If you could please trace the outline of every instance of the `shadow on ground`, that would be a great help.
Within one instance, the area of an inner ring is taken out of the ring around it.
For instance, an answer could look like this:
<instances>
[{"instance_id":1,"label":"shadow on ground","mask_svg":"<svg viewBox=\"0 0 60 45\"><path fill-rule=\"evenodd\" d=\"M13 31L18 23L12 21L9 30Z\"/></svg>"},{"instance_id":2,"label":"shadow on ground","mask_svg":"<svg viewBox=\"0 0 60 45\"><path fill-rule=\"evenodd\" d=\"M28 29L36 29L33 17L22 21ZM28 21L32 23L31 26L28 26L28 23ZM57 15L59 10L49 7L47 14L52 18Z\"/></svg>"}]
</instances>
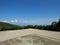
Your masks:
<instances>
[{"instance_id":1,"label":"shadow on ground","mask_svg":"<svg viewBox=\"0 0 60 45\"><path fill-rule=\"evenodd\" d=\"M55 42L57 41L52 40L42 37L39 36L35 34L28 34L30 35L26 35L12 39L2 42L0 42L0 45L60 45L60 42Z\"/></svg>"}]
</instances>

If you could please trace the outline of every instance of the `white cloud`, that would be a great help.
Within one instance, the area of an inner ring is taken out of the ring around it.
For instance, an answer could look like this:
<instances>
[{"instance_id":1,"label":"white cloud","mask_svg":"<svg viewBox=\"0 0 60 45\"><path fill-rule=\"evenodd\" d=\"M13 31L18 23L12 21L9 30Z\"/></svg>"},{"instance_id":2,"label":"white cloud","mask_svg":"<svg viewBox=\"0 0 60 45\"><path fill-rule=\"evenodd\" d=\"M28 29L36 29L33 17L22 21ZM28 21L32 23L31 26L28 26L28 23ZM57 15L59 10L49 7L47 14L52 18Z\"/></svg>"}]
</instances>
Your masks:
<instances>
[{"instance_id":1,"label":"white cloud","mask_svg":"<svg viewBox=\"0 0 60 45\"><path fill-rule=\"evenodd\" d=\"M50 20L20 20L14 19L16 20L5 20L1 22L4 22L16 24L17 23L18 24L22 24L33 25L39 25L50 24Z\"/></svg>"},{"instance_id":2,"label":"white cloud","mask_svg":"<svg viewBox=\"0 0 60 45\"><path fill-rule=\"evenodd\" d=\"M13 23L18 23L18 20L5 20L1 22Z\"/></svg>"},{"instance_id":3,"label":"white cloud","mask_svg":"<svg viewBox=\"0 0 60 45\"><path fill-rule=\"evenodd\" d=\"M9 22L7 21L1 21L4 22Z\"/></svg>"}]
</instances>

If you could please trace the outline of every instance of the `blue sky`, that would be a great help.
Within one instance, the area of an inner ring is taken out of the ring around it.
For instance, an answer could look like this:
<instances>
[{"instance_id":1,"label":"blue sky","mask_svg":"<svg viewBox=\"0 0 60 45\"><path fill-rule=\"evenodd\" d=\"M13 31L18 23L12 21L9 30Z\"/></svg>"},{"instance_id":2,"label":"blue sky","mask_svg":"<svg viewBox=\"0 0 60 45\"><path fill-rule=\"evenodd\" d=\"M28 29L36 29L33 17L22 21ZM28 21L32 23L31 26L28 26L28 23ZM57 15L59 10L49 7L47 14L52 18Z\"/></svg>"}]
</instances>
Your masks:
<instances>
[{"instance_id":1,"label":"blue sky","mask_svg":"<svg viewBox=\"0 0 60 45\"><path fill-rule=\"evenodd\" d=\"M49 24L53 21L57 21L60 17L60 0L0 0L0 21L4 21L16 24L21 25L28 25L26 24L30 25L28 24L37 25L45 25ZM32 21L33 21L33 22L32 23Z\"/></svg>"}]
</instances>

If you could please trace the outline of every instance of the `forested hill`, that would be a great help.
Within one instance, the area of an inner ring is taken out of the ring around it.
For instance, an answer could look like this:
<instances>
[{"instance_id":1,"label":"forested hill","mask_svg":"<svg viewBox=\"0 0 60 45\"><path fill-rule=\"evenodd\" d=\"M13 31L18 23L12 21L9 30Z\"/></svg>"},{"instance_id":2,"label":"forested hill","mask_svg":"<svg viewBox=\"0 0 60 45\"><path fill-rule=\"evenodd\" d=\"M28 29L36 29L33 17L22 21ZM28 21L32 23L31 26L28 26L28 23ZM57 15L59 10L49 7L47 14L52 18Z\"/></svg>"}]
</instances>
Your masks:
<instances>
[{"instance_id":1,"label":"forested hill","mask_svg":"<svg viewBox=\"0 0 60 45\"><path fill-rule=\"evenodd\" d=\"M7 30L11 30L18 29L22 29L22 26L20 26L16 25L3 22L0 22L0 31Z\"/></svg>"}]
</instances>

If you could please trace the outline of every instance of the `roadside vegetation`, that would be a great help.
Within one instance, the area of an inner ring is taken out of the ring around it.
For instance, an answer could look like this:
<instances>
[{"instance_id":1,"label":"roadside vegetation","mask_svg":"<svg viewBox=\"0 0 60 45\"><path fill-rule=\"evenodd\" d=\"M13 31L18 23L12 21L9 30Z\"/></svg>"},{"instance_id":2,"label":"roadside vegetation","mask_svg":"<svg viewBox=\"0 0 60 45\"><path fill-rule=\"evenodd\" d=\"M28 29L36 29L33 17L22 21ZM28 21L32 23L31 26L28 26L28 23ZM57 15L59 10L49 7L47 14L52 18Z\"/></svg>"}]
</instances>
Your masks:
<instances>
[{"instance_id":1,"label":"roadside vegetation","mask_svg":"<svg viewBox=\"0 0 60 45\"><path fill-rule=\"evenodd\" d=\"M31 28L35 29L39 29L51 31L60 31L60 18L57 23L57 21L54 21L50 24L52 25L33 25L21 26L11 24L3 22L0 22L0 31L10 30L23 29Z\"/></svg>"},{"instance_id":2,"label":"roadside vegetation","mask_svg":"<svg viewBox=\"0 0 60 45\"><path fill-rule=\"evenodd\" d=\"M57 21L54 21L50 24L52 25L39 25L41 26L35 25L36 26L30 25L26 26L25 28L30 28L39 29L51 31L60 31L60 18L57 23Z\"/></svg>"}]
</instances>

